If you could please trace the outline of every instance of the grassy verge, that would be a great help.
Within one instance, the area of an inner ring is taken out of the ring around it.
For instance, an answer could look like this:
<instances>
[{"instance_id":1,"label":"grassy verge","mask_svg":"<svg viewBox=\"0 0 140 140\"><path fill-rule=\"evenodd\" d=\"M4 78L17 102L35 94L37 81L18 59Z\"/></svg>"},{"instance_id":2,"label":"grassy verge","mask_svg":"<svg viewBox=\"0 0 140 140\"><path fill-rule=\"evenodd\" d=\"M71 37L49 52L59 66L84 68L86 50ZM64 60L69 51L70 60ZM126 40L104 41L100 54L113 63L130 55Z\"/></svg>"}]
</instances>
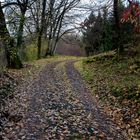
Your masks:
<instances>
[{"instance_id":1,"label":"grassy verge","mask_svg":"<svg viewBox=\"0 0 140 140\"><path fill-rule=\"evenodd\" d=\"M116 52L109 52L107 53L106 53L90 57L81 62L81 61L76 63L75 66L82 74L87 81L94 94L99 99L99 103L103 106L104 109L111 117L128 135L130 139L135 138L140 139L140 57L139 53L135 53L135 55L128 55L128 53L122 56L118 56L114 53ZM140 46L138 49L139 50Z\"/></svg>"}]
</instances>

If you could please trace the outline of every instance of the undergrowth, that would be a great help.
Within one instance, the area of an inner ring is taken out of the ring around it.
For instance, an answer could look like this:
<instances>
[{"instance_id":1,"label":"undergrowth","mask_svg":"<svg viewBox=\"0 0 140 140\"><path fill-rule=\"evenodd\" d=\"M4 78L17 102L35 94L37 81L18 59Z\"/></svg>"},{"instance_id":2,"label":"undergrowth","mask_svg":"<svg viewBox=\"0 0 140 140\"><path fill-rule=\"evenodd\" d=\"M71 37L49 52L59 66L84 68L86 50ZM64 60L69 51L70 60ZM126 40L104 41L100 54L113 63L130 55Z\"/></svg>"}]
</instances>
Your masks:
<instances>
[{"instance_id":1,"label":"undergrowth","mask_svg":"<svg viewBox=\"0 0 140 140\"><path fill-rule=\"evenodd\" d=\"M121 128L125 130L129 138L140 138L140 54L139 49L140 51L140 46L136 47L138 48L133 48L132 52L129 51L119 57L114 51L93 56L83 60L84 61L76 63L75 65L80 71L89 84L93 91L93 94L97 96L99 100L99 101L103 106L104 108L113 119Z\"/></svg>"},{"instance_id":2,"label":"undergrowth","mask_svg":"<svg viewBox=\"0 0 140 140\"><path fill-rule=\"evenodd\" d=\"M26 61L30 61L37 60L38 49L36 43L37 42L33 42L32 44L26 46L26 50L25 48L26 51L24 59ZM42 42L41 53L41 57L44 57L47 49L48 45L47 46L48 42L44 40Z\"/></svg>"}]
</instances>

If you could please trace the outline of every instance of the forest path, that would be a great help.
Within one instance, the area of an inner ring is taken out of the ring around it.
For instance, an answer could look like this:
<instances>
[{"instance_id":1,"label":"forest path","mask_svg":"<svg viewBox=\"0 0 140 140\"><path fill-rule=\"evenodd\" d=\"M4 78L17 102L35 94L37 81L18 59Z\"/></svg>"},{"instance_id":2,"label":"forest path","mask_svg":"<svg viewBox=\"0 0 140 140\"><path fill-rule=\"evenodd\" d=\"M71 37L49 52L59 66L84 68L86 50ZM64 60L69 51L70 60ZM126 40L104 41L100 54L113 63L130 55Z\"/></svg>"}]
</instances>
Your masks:
<instances>
[{"instance_id":1,"label":"forest path","mask_svg":"<svg viewBox=\"0 0 140 140\"><path fill-rule=\"evenodd\" d=\"M95 100L92 96L90 92L79 73L74 67L75 60L65 60L67 61L53 62L46 65L41 71L38 76L33 79L27 83L23 84L17 93L17 97L16 104L18 107L18 111L14 111L22 115L23 117L19 122L15 123L11 122L4 131L3 135L5 140L125 140L122 134L120 129L110 120L98 105Z\"/></svg>"}]
</instances>

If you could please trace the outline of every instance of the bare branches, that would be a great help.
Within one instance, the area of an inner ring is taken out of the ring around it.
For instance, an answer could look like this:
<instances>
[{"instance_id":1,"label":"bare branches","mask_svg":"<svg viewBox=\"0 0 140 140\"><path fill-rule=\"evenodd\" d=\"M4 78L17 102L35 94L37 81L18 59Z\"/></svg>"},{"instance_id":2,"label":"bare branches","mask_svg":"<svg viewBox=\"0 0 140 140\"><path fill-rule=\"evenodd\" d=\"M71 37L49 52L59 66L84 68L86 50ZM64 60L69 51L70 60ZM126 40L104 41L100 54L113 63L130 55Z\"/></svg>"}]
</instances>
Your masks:
<instances>
[{"instance_id":1,"label":"bare branches","mask_svg":"<svg viewBox=\"0 0 140 140\"><path fill-rule=\"evenodd\" d=\"M3 9L9 6L15 5L19 6L20 4L16 2L10 2L12 3L7 3L2 5L1 8ZM0 3L1 3L1 2L0 1Z\"/></svg>"}]
</instances>

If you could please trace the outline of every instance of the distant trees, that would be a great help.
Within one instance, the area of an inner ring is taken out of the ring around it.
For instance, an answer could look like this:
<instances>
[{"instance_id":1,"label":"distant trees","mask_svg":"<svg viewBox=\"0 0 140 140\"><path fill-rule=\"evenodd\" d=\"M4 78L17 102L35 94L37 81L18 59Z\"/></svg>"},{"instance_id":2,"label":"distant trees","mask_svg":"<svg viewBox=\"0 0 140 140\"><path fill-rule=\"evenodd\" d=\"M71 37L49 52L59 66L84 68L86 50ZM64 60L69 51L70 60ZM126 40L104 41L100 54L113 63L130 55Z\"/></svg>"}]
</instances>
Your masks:
<instances>
[{"instance_id":1,"label":"distant trees","mask_svg":"<svg viewBox=\"0 0 140 140\"><path fill-rule=\"evenodd\" d=\"M113 30L113 26L112 22L113 22L111 17L109 18L107 14L108 13L107 9L104 8L103 11L103 16L99 10L97 17L92 11L89 17L85 20L83 24L84 24L84 28L82 28L83 36L82 40L84 44L87 56L95 54L100 52L107 51L113 49L113 36L112 38Z\"/></svg>"},{"instance_id":2,"label":"distant trees","mask_svg":"<svg viewBox=\"0 0 140 140\"><path fill-rule=\"evenodd\" d=\"M66 26L70 26L71 24L70 20L72 20L74 16L76 13L74 14L73 12L73 17L72 16L70 13L70 10L71 12L73 8L75 8L80 1L81 0L58 0L60 1L54 0L50 0L48 14L46 18L47 18L47 22L45 30L45 38L49 39L48 40L48 49L46 51L46 55L53 55L55 51L57 43L59 40L64 34L69 32L71 30ZM69 21L67 24L68 19Z\"/></svg>"},{"instance_id":3,"label":"distant trees","mask_svg":"<svg viewBox=\"0 0 140 140\"><path fill-rule=\"evenodd\" d=\"M25 57L24 51L26 44L30 43L34 43L37 49L37 56L39 60L42 56L42 47L43 41L47 42L46 47L44 52L45 56L49 55L53 55L56 49L58 42L63 35L72 31L77 28L79 28L74 22L79 14L74 10L80 2L80 0L14 0L8 1L10 0L5 0L1 3L0 10L1 15L0 20L0 33L1 39L5 45L5 49L7 54L8 66L13 67L22 67L21 60ZM132 1L128 0L130 2L130 6L125 7L120 0L113 0L112 12L110 14L110 5L106 5L100 6L100 8L96 7L96 11L92 10L91 14L86 19L82 25L83 41L87 55L90 55L99 52L106 51L114 49L119 50L119 52L123 51L123 44L125 44L128 38L131 40L130 38L132 35L133 29L133 25L131 21L131 23L125 22L127 20L126 17L131 17L127 14L131 15L132 19L136 19L139 23L138 18L135 18L135 16L139 16L140 14L139 6L135 4L135 9ZM130 12L123 12L130 8ZM11 48L8 43L8 38L11 45ZM16 60L19 64L14 64ZM125 18L121 18L123 14ZM14 57L12 56L14 53Z\"/></svg>"},{"instance_id":4,"label":"distant trees","mask_svg":"<svg viewBox=\"0 0 140 140\"><path fill-rule=\"evenodd\" d=\"M129 7L129 4L126 8L120 0L114 0L113 5L113 9L112 13L110 13L107 6L106 5L101 8L97 15L97 12L93 10L89 16L82 24L82 30L83 36L82 40L84 44L87 55L87 56L92 55L92 54L106 51L114 49L118 51L118 53L122 53L124 50L124 44L126 44L131 43L134 35L134 24L131 22L124 22L123 16L125 12ZM134 11L135 14L136 10L136 8Z\"/></svg>"},{"instance_id":5,"label":"distant trees","mask_svg":"<svg viewBox=\"0 0 140 140\"><path fill-rule=\"evenodd\" d=\"M0 34L1 40L5 44L5 48L7 56L8 65L9 67L18 68L22 67L22 65L21 61L24 57L24 53L23 51L25 47L25 43L27 38L31 35L32 37L33 35L35 40L34 45L35 43L38 49L38 59L42 58L41 57L42 43L43 40L46 40L47 44L46 55L53 55L55 51L57 44L59 40L65 33L69 32L72 27L68 26L73 23L69 21L69 18L74 19L74 17L75 13L70 14L72 10L79 4L80 0L14 0L8 1L10 0L5 0L1 3L0 8Z\"/></svg>"},{"instance_id":6,"label":"distant trees","mask_svg":"<svg viewBox=\"0 0 140 140\"><path fill-rule=\"evenodd\" d=\"M71 24L70 20L67 24L66 21L66 19L67 21L70 15L71 17L70 12L71 10L76 7L80 0L42 0L44 1L39 0L41 1L36 1L32 6L29 12L31 14L30 19L30 21L28 26L30 25L29 29L30 31L35 33L37 38L38 56L39 59L41 56L41 48L42 40L46 40L48 43L47 42L46 56L49 55L53 55L55 51L57 43L62 36L69 31L69 28L65 27L69 24L69 25ZM74 13L73 16L74 18ZM71 19L72 21L72 18Z\"/></svg>"},{"instance_id":7,"label":"distant trees","mask_svg":"<svg viewBox=\"0 0 140 140\"><path fill-rule=\"evenodd\" d=\"M82 31L83 33L83 42L85 45L85 49L88 56L91 55L89 54L95 52L99 51L99 47L101 44L102 27L102 21L101 14L99 11L97 18L93 13L92 11L91 13L87 19L86 19L84 23L84 27Z\"/></svg>"}]
</instances>

